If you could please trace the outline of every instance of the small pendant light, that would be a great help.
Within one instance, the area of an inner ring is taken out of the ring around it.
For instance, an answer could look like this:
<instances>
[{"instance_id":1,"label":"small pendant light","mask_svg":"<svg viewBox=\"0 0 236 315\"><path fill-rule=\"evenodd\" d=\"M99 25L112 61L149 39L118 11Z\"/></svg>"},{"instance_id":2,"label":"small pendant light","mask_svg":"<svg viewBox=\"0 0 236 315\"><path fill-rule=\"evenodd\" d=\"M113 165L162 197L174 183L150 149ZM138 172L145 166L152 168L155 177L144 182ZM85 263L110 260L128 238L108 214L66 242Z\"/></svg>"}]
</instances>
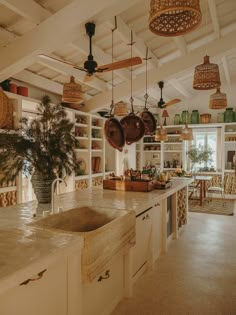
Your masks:
<instances>
[{"instance_id":1,"label":"small pendant light","mask_svg":"<svg viewBox=\"0 0 236 315\"><path fill-rule=\"evenodd\" d=\"M168 140L167 132L165 128L164 130L161 124L160 129L159 127L156 131L155 137L155 141L164 141Z\"/></svg>"},{"instance_id":2,"label":"small pendant light","mask_svg":"<svg viewBox=\"0 0 236 315\"><path fill-rule=\"evenodd\" d=\"M62 101L68 103L73 103L77 104L83 102L83 95L81 91L81 86L75 82L75 80L73 76L70 77L70 81L69 83L65 83L63 89Z\"/></svg>"},{"instance_id":3,"label":"small pendant light","mask_svg":"<svg viewBox=\"0 0 236 315\"><path fill-rule=\"evenodd\" d=\"M201 22L202 16L200 9L199 0L151 0L150 6L149 28L154 34L162 36L177 36L182 35L195 29Z\"/></svg>"},{"instance_id":4,"label":"small pendant light","mask_svg":"<svg viewBox=\"0 0 236 315\"><path fill-rule=\"evenodd\" d=\"M193 139L193 134L192 129L187 126L187 123L184 128L183 128L181 132L180 137L181 140L192 141Z\"/></svg>"},{"instance_id":5,"label":"small pendant light","mask_svg":"<svg viewBox=\"0 0 236 315\"><path fill-rule=\"evenodd\" d=\"M227 97L226 93L222 93L220 90L220 88L217 88L216 93L215 93L211 95L210 96L209 108L212 109L223 109L227 107Z\"/></svg>"},{"instance_id":6,"label":"small pendant light","mask_svg":"<svg viewBox=\"0 0 236 315\"><path fill-rule=\"evenodd\" d=\"M208 57L207 54L204 58L204 63L196 66L195 68L193 84L193 88L197 90L208 90L220 87L221 85L219 70L219 68L217 64L210 63L209 55Z\"/></svg>"}]
</instances>

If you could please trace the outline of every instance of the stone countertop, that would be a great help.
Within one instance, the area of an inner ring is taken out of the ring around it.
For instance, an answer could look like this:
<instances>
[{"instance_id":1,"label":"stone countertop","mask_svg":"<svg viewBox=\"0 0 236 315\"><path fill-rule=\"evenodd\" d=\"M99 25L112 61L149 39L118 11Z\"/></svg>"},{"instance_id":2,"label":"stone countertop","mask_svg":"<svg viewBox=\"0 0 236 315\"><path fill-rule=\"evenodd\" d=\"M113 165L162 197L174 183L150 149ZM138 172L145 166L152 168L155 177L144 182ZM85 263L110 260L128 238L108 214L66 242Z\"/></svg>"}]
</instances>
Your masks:
<instances>
[{"instance_id":1,"label":"stone countertop","mask_svg":"<svg viewBox=\"0 0 236 315\"><path fill-rule=\"evenodd\" d=\"M21 270L26 268L50 256L65 250L72 246L83 247L83 239L75 234L55 232L51 230L32 227L28 225L36 220L41 218L44 211L50 210L50 205L46 205L37 212L37 202L30 202L4 208L0 208L0 264L0 291L8 279L20 279L24 280ZM134 210L138 214L154 203L159 202L179 190L191 183L192 179L178 179L173 182L172 187L165 190L155 190L151 192L128 192L97 189L88 189L84 191L76 191L69 193L62 194L56 197L55 208L59 206L64 211L80 206L89 206L102 207L120 210ZM21 277L17 277L17 272L21 272ZM33 216L36 212L36 218Z\"/></svg>"}]
</instances>

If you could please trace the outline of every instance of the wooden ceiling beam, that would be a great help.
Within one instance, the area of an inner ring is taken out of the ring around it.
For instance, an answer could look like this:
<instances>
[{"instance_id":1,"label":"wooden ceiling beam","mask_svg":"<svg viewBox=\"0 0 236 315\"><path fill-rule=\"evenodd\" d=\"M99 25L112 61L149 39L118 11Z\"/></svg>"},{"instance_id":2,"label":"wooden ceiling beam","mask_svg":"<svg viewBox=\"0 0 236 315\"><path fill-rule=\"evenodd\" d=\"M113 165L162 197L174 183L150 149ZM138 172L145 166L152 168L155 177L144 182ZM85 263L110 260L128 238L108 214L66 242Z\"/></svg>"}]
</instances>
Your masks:
<instances>
[{"instance_id":1,"label":"wooden ceiling beam","mask_svg":"<svg viewBox=\"0 0 236 315\"><path fill-rule=\"evenodd\" d=\"M215 0L208 0L208 5L210 13L213 26L216 37L217 38L221 37L220 36L220 27L218 17L216 5Z\"/></svg>"},{"instance_id":2,"label":"wooden ceiling beam","mask_svg":"<svg viewBox=\"0 0 236 315\"><path fill-rule=\"evenodd\" d=\"M227 83L230 88L231 86L231 78L229 69L227 60L226 56L224 56L221 58L224 72Z\"/></svg>"},{"instance_id":3,"label":"wooden ceiling beam","mask_svg":"<svg viewBox=\"0 0 236 315\"><path fill-rule=\"evenodd\" d=\"M50 16L50 12L49 12L33 0L0 0L0 3L19 15L35 24L39 24L44 20Z\"/></svg>"},{"instance_id":4,"label":"wooden ceiling beam","mask_svg":"<svg viewBox=\"0 0 236 315\"><path fill-rule=\"evenodd\" d=\"M26 70L24 70L14 75L13 78L17 80L22 81L26 83L37 87L46 91L47 91L60 95L62 95L63 87L63 85L43 77L33 73L33 72Z\"/></svg>"},{"instance_id":5,"label":"wooden ceiling beam","mask_svg":"<svg viewBox=\"0 0 236 315\"><path fill-rule=\"evenodd\" d=\"M81 2L80 0L75 0L45 20L36 28L11 42L8 46L0 49L0 82L10 77L19 72L33 63L37 55L41 53L49 53L61 46L74 40L78 34L78 25L85 22L99 12L109 6L111 6L118 0L100 0L99 6L95 6L93 0L89 0ZM60 34L60 36L56 36L56 34Z\"/></svg>"},{"instance_id":6,"label":"wooden ceiling beam","mask_svg":"<svg viewBox=\"0 0 236 315\"><path fill-rule=\"evenodd\" d=\"M148 86L152 86L157 82L164 79L165 80L172 78L183 71L187 69L191 69L191 71L194 71L194 66L202 62L202 48L198 48L184 56L182 56L168 63L168 66L165 65L161 66L157 69L152 69L148 71ZM226 52L236 48L236 42L231 39L236 37L236 30L235 32L230 33L224 37L214 41L208 44L207 49L209 56L221 56L226 54ZM105 106L107 104L108 92L103 92L87 102L86 101L85 111L90 111L101 106ZM126 82L120 84L116 86L115 98L119 99L123 97L128 97L130 91L129 84ZM133 94L138 93L143 90L143 85L145 81L145 73L144 73L137 76L133 81Z\"/></svg>"}]
</instances>

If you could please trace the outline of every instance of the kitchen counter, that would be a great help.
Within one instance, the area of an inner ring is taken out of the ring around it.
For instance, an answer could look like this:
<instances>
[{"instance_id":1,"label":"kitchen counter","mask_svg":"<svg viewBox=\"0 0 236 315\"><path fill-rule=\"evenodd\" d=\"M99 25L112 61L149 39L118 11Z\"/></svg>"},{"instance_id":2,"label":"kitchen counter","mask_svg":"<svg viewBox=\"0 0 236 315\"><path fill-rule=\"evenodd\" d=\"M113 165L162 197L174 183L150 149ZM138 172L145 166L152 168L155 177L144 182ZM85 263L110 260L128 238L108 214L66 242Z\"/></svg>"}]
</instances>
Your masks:
<instances>
[{"instance_id":1,"label":"kitchen counter","mask_svg":"<svg viewBox=\"0 0 236 315\"><path fill-rule=\"evenodd\" d=\"M69 247L76 246L79 248L83 248L83 239L75 234L55 232L47 229L36 228L27 225L42 217L43 210L48 210L49 205L45 205L40 211L37 211L37 202L30 202L4 208L0 208L0 250L1 254L0 259L0 289L10 285L12 281L19 283L24 280L25 276L24 270L44 259L48 259L51 256L58 255L65 252ZM135 211L136 215L140 213L155 202L159 202L191 183L192 179L179 179L173 181L172 187L165 190L155 190L151 192L129 192L106 190L96 188L83 191L77 191L60 195L56 197L55 208L59 206L64 211L80 206L90 206L110 208L120 210ZM36 218L33 216L36 212Z\"/></svg>"}]
</instances>

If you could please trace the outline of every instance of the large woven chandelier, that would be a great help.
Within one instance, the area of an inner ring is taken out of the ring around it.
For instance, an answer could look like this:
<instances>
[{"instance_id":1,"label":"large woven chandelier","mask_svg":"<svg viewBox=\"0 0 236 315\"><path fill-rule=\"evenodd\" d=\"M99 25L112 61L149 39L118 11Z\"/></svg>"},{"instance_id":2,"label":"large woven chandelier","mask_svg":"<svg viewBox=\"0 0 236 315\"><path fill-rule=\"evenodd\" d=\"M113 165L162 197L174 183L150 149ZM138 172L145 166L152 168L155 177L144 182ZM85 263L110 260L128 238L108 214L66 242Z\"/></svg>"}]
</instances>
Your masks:
<instances>
[{"instance_id":1,"label":"large woven chandelier","mask_svg":"<svg viewBox=\"0 0 236 315\"><path fill-rule=\"evenodd\" d=\"M75 80L73 76L70 77L70 82L65 84L64 85L63 90L62 101L68 103L80 104L83 100L83 95L81 91L81 87L77 82L76 84Z\"/></svg>"},{"instance_id":2,"label":"large woven chandelier","mask_svg":"<svg viewBox=\"0 0 236 315\"><path fill-rule=\"evenodd\" d=\"M150 6L149 29L154 33L161 36L175 36L182 35L193 30L200 24L202 16L200 9L199 0L151 0Z\"/></svg>"},{"instance_id":3,"label":"large woven chandelier","mask_svg":"<svg viewBox=\"0 0 236 315\"><path fill-rule=\"evenodd\" d=\"M219 68L217 64L210 63L210 57L206 55L204 58L204 60L203 64L197 65L195 68L193 84L193 88L199 90L208 90L220 87L221 85L219 70Z\"/></svg>"},{"instance_id":4,"label":"large woven chandelier","mask_svg":"<svg viewBox=\"0 0 236 315\"><path fill-rule=\"evenodd\" d=\"M210 96L209 108L214 109L223 109L227 107L227 97L226 93L222 93L220 90L220 88L217 88L216 92Z\"/></svg>"}]
</instances>

